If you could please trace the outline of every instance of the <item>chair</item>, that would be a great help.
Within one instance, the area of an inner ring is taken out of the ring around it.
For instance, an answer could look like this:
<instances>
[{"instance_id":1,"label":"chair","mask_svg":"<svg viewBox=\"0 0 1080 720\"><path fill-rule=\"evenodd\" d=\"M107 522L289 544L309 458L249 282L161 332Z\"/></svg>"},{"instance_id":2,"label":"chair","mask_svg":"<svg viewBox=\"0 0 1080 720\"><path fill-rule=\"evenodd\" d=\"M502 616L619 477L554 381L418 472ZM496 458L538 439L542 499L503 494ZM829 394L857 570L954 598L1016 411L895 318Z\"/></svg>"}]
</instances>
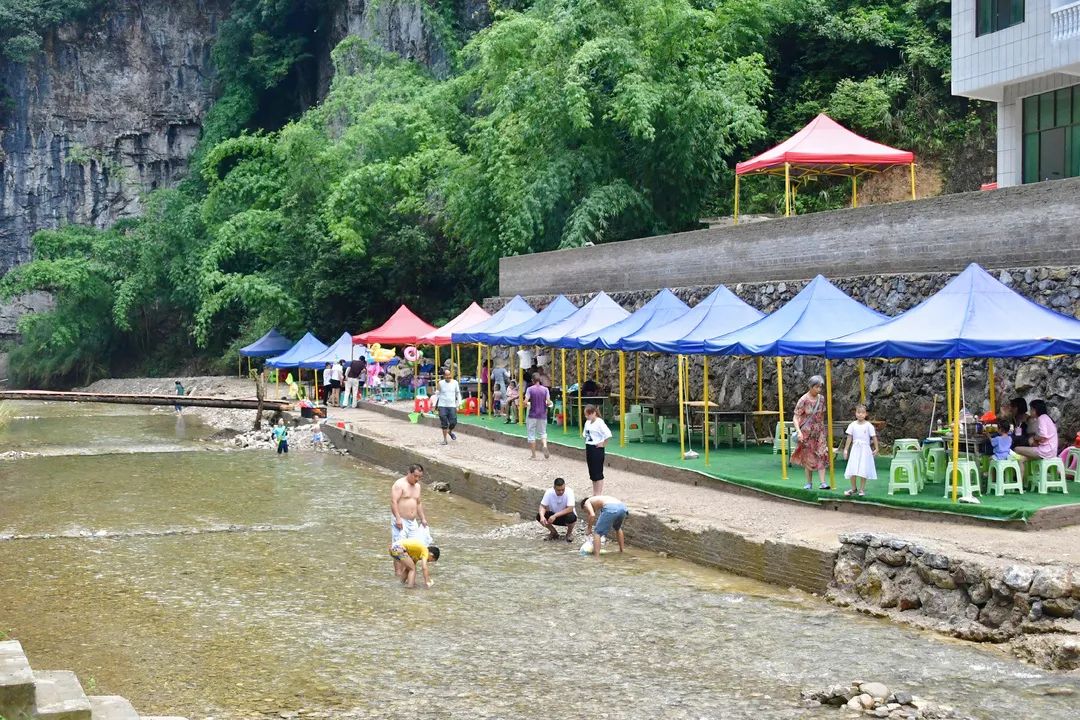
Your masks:
<instances>
[{"instance_id":1,"label":"chair","mask_svg":"<svg viewBox=\"0 0 1080 720\"><path fill-rule=\"evenodd\" d=\"M892 452L894 456L899 452L905 450L913 450L917 452L921 450L920 444L918 439L908 438L894 440Z\"/></svg>"},{"instance_id":2,"label":"chair","mask_svg":"<svg viewBox=\"0 0 1080 720\"><path fill-rule=\"evenodd\" d=\"M427 385L421 385L416 388L415 393L415 398L428 398Z\"/></svg>"},{"instance_id":3,"label":"chair","mask_svg":"<svg viewBox=\"0 0 1080 720\"><path fill-rule=\"evenodd\" d=\"M1068 478L1074 481L1078 481L1077 476L1078 469L1080 469L1080 447L1073 446L1066 449L1064 461L1065 473Z\"/></svg>"},{"instance_id":4,"label":"chair","mask_svg":"<svg viewBox=\"0 0 1080 720\"><path fill-rule=\"evenodd\" d=\"M628 412L622 416L622 422L624 427L625 437L627 441L635 441L644 442L644 434L642 413L638 412Z\"/></svg>"},{"instance_id":5,"label":"chair","mask_svg":"<svg viewBox=\"0 0 1080 720\"><path fill-rule=\"evenodd\" d=\"M988 485L987 492L993 492L998 496L1002 496L1007 490L1015 490L1022 494L1024 493L1022 470L1018 461L1014 459L995 459L990 460L987 476ZM1012 471L1012 480L1009 480L1009 471Z\"/></svg>"},{"instance_id":6,"label":"chair","mask_svg":"<svg viewBox=\"0 0 1080 720\"><path fill-rule=\"evenodd\" d=\"M916 453L902 453L893 458L890 467L888 489L888 494L893 495L895 490L907 490L911 496L918 494L921 484L920 461Z\"/></svg>"},{"instance_id":7,"label":"chair","mask_svg":"<svg viewBox=\"0 0 1080 720\"><path fill-rule=\"evenodd\" d=\"M977 493L981 494L979 470L977 464L973 461L962 459L957 463L958 475L958 492L961 497L973 495ZM952 493L953 462L951 460L946 467L945 488L944 497L950 497Z\"/></svg>"},{"instance_id":8,"label":"chair","mask_svg":"<svg viewBox=\"0 0 1080 720\"><path fill-rule=\"evenodd\" d=\"M786 429L787 455L790 456L792 451L797 445L797 435L794 422L789 421L785 421L784 425ZM775 428L773 438L773 453L776 454L780 452L781 448L781 424L777 422Z\"/></svg>"},{"instance_id":9,"label":"chair","mask_svg":"<svg viewBox=\"0 0 1080 720\"><path fill-rule=\"evenodd\" d=\"M940 447L931 447L925 455L926 470L928 480L935 483L945 481L946 475L946 467L948 460L948 456L946 450Z\"/></svg>"},{"instance_id":10,"label":"chair","mask_svg":"<svg viewBox=\"0 0 1080 720\"><path fill-rule=\"evenodd\" d=\"M1060 458L1055 457L1043 459L1027 461L1027 480L1029 489L1034 488L1040 494L1047 494L1049 489L1060 489L1064 494L1068 494L1064 464ZM1055 477L1051 478L1051 470Z\"/></svg>"},{"instance_id":11,"label":"chair","mask_svg":"<svg viewBox=\"0 0 1080 720\"><path fill-rule=\"evenodd\" d=\"M672 441L677 441L679 438L679 426L677 420L673 418L661 416L658 422L658 432L661 442L666 443Z\"/></svg>"}]
</instances>

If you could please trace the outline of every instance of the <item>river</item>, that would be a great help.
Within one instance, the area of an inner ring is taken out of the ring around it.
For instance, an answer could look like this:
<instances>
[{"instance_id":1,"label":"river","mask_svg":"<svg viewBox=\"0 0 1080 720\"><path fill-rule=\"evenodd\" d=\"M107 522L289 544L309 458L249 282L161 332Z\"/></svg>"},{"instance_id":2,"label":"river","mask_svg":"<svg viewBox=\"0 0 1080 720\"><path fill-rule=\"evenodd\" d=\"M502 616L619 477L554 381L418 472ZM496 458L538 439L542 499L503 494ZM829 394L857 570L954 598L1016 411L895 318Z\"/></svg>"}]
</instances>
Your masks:
<instances>
[{"instance_id":1,"label":"river","mask_svg":"<svg viewBox=\"0 0 1080 720\"><path fill-rule=\"evenodd\" d=\"M424 493L442 555L431 590L406 590L395 582L388 556L388 490L393 476L332 453L280 456L261 451L226 451L205 440L213 430L193 419L137 408L19 403L0 435L0 452L17 450L40 455L0 462L0 633L22 641L35 668L74 670L93 694L123 694L142 712L202 718L305 717L516 718L845 718L843 710L798 708L798 690L858 679L879 680L982 718L1075 719L1080 680L1037 670L988 647L956 642L831 607L817 598L638 551L594 561L562 542L541 542L539 530L455 496Z\"/></svg>"}]
</instances>

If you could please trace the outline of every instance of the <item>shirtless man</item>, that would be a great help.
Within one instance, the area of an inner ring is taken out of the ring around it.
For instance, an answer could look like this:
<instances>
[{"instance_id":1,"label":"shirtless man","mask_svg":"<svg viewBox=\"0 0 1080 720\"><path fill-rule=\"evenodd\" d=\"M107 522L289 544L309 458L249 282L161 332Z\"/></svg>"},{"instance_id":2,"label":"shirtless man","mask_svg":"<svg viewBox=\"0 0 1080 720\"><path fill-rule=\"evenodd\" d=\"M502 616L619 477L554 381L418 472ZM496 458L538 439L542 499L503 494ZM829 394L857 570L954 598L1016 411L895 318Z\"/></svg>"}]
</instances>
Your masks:
<instances>
[{"instance_id":1,"label":"shirtless man","mask_svg":"<svg viewBox=\"0 0 1080 720\"><path fill-rule=\"evenodd\" d=\"M423 539L427 545L432 542L421 500L421 487L420 482L425 472L420 464L413 464L409 466L407 474L394 482L391 491L391 546L405 539L415 537ZM400 560L394 558L395 574L400 576L403 568Z\"/></svg>"},{"instance_id":2,"label":"shirtless man","mask_svg":"<svg viewBox=\"0 0 1080 720\"><path fill-rule=\"evenodd\" d=\"M623 522L628 513L626 505L613 496L597 495L581 500L581 507L587 515L588 533L593 534L593 553L596 558L600 556L602 536L609 535L613 530L616 536L620 553L624 551L624 537L622 528Z\"/></svg>"}]
</instances>

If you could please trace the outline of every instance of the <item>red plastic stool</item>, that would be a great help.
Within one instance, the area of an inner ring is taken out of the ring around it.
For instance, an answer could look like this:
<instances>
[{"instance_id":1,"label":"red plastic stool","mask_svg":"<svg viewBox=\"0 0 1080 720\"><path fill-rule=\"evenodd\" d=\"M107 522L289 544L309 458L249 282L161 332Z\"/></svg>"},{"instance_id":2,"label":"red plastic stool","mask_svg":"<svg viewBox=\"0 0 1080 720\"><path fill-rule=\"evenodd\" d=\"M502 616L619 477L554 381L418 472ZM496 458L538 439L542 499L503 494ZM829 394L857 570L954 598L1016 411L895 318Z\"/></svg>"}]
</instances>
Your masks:
<instances>
[{"instance_id":1,"label":"red plastic stool","mask_svg":"<svg viewBox=\"0 0 1080 720\"><path fill-rule=\"evenodd\" d=\"M414 412L422 413L426 413L430 411L430 400L426 397L418 397L414 399Z\"/></svg>"},{"instance_id":2,"label":"red plastic stool","mask_svg":"<svg viewBox=\"0 0 1080 720\"><path fill-rule=\"evenodd\" d=\"M478 402L476 398L470 397L465 402L464 415L479 415L479 409Z\"/></svg>"}]
</instances>

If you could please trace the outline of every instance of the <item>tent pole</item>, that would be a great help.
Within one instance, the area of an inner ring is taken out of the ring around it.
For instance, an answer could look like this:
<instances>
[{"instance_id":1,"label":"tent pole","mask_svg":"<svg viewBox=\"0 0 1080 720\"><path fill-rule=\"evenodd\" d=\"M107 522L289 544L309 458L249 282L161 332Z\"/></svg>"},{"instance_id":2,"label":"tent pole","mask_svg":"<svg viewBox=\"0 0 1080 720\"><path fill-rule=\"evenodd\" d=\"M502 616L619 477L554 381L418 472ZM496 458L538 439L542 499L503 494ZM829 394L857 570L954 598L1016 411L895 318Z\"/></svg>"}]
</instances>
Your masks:
<instances>
[{"instance_id":1,"label":"tent pole","mask_svg":"<svg viewBox=\"0 0 1080 720\"><path fill-rule=\"evenodd\" d=\"M959 412L952 413L952 422L953 444L952 451L953 469L951 478L952 488L952 500L955 504L958 499L958 482L959 470L958 466L959 454L959 445L960 421ZM956 363L955 380L953 384L953 405L958 407L960 402L960 392L962 373L962 361L957 358Z\"/></svg>"},{"instance_id":2,"label":"tent pole","mask_svg":"<svg viewBox=\"0 0 1080 720\"><path fill-rule=\"evenodd\" d=\"M784 422L783 387L782 359L778 356L776 360L778 392L778 415L779 419L782 468L782 480L787 480L788 474L788 468L786 438L786 426Z\"/></svg>"},{"instance_id":3,"label":"tent pole","mask_svg":"<svg viewBox=\"0 0 1080 720\"><path fill-rule=\"evenodd\" d=\"M577 405L578 427L579 431L583 431L583 413L582 390L583 381L582 362L582 351L575 351L575 365L577 384Z\"/></svg>"},{"instance_id":4,"label":"tent pole","mask_svg":"<svg viewBox=\"0 0 1080 720\"><path fill-rule=\"evenodd\" d=\"M948 414L948 424L951 426L953 422L954 411L953 404L952 377L952 364L947 360L946 363L946 398Z\"/></svg>"},{"instance_id":5,"label":"tent pole","mask_svg":"<svg viewBox=\"0 0 1080 720\"><path fill-rule=\"evenodd\" d=\"M518 420L519 424L524 424L525 385L524 382L524 367L519 355L519 361L518 374L519 380L518 385L519 389L518 412Z\"/></svg>"},{"instance_id":6,"label":"tent pole","mask_svg":"<svg viewBox=\"0 0 1080 720\"><path fill-rule=\"evenodd\" d=\"M561 394L562 416L563 433L567 433L567 418L569 410L567 406L567 401L568 397L566 379L566 349L560 349L561 361Z\"/></svg>"},{"instance_id":7,"label":"tent pole","mask_svg":"<svg viewBox=\"0 0 1080 720\"><path fill-rule=\"evenodd\" d=\"M835 464L833 418L832 385L832 379L831 360L825 359L825 368L827 411L827 433L829 468L829 477L830 489L835 489Z\"/></svg>"},{"instance_id":8,"label":"tent pole","mask_svg":"<svg viewBox=\"0 0 1080 720\"><path fill-rule=\"evenodd\" d=\"M708 356L703 356L703 401L704 409L703 432L703 439L705 459L705 464L709 465L709 447L710 443L709 424L709 379Z\"/></svg>"},{"instance_id":9,"label":"tent pole","mask_svg":"<svg viewBox=\"0 0 1080 720\"><path fill-rule=\"evenodd\" d=\"M492 390L492 383L493 361L492 355L493 351L493 346L487 346L488 352L487 358L488 380L487 385L488 407L488 413L489 417L493 416L494 400Z\"/></svg>"},{"instance_id":10,"label":"tent pole","mask_svg":"<svg viewBox=\"0 0 1080 720\"><path fill-rule=\"evenodd\" d=\"M791 214L791 194L790 171L790 163L785 163L785 217L789 217Z\"/></svg>"},{"instance_id":11,"label":"tent pole","mask_svg":"<svg viewBox=\"0 0 1080 720\"><path fill-rule=\"evenodd\" d=\"M858 208L858 202L857 177L853 175L851 179L852 181L852 195L851 208Z\"/></svg>"},{"instance_id":12,"label":"tent pole","mask_svg":"<svg viewBox=\"0 0 1080 720\"><path fill-rule=\"evenodd\" d=\"M994 359L990 358L988 361L988 375L989 395L990 411L996 415L996 398L995 375L995 368Z\"/></svg>"},{"instance_id":13,"label":"tent pole","mask_svg":"<svg viewBox=\"0 0 1080 720\"><path fill-rule=\"evenodd\" d=\"M865 360L860 358L857 362L858 375L859 381L860 404L865 404L866 402L865 367Z\"/></svg>"},{"instance_id":14,"label":"tent pole","mask_svg":"<svg viewBox=\"0 0 1080 720\"><path fill-rule=\"evenodd\" d=\"M619 402L620 424L620 447L625 447L626 443L626 367L625 352L620 350L619 353Z\"/></svg>"},{"instance_id":15,"label":"tent pole","mask_svg":"<svg viewBox=\"0 0 1080 720\"><path fill-rule=\"evenodd\" d=\"M677 355L678 377L678 394L679 416L680 457L680 461L685 460L685 439L684 416L684 389L683 376L684 359L682 355Z\"/></svg>"},{"instance_id":16,"label":"tent pole","mask_svg":"<svg viewBox=\"0 0 1080 720\"><path fill-rule=\"evenodd\" d=\"M910 165L910 176L911 196L912 200L916 200L916 179L915 164L913 161Z\"/></svg>"},{"instance_id":17,"label":"tent pole","mask_svg":"<svg viewBox=\"0 0 1080 720\"><path fill-rule=\"evenodd\" d=\"M602 357L601 351L596 351L596 359L594 371L595 375L594 381L599 385L600 377L600 368Z\"/></svg>"},{"instance_id":18,"label":"tent pole","mask_svg":"<svg viewBox=\"0 0 1080 720\"><path fill-rule=\"evenodd\" d=\"M734 225L739 225L739 209L740 177L737 173L735 176L734 201Z\"/></svg>"},{"instance_id":19,"label":"tent pole","mask_svg":"<svg viewBox=\"0 0 1080 720\"><path fill-rule=\"evenodd\" d=\"M758 394L758 411L762 413L764 409L763 404L763 358L761 357L756 358L757 366Z\"/></svg>"},{"instance_id":20,"label":"tent pole","mask_svg":"<svg viewBox=\"0 0 1080 720\"><path fill-rule=\"evenodd\" d=\"M437 381L439 374L441 370L440 359L440 346L436 344L434 350L434 375Z\"/></svg>"},{"instance_id":21,"label":"tent pole","mask_svg":"<svg viewBox=\"0 0 1080 720\"><path fill-rule=\"evenodd\" d=\"M634 393L635 403L640 403L640 369L639 365L640 353L635 353L634 358L635 364L634 368L635 376L635 382Z\"/></svg>"},{"instance_id":22,"label":"tent pole","mask_svg":"<svg viewBox=\"0 0 1080 720\"><path fill-rule=\"evenodd\" d=\"M587 381L588 379L588 350L584 350L583 353L584 362L583 379Z\"/></svg>"},{"instance_id":23,"label":"tent pole","mask_svg":"<svg viewBox=\"0 0 1080 720\"><path fill-rule=\"evenodd\" d=\"M238 356L238 378L243 376L242 375L242 370L241 365L242 361L242 357L239 353Z\"/></svg>"},{"instance_id":24,"label":"tent pole","mask_svg":"<svg viewBox=\"0 0 1080 720\"><path fill-rule=\"evenodd\" d=\"M477 404L477 415L480 416L480 402L482 367L482 359L483 355L481 343L477 343L477 372L476 376L477 388L476 394ZM490 400L490 394L488 396Z\"/></svg>"}]
</instances>

